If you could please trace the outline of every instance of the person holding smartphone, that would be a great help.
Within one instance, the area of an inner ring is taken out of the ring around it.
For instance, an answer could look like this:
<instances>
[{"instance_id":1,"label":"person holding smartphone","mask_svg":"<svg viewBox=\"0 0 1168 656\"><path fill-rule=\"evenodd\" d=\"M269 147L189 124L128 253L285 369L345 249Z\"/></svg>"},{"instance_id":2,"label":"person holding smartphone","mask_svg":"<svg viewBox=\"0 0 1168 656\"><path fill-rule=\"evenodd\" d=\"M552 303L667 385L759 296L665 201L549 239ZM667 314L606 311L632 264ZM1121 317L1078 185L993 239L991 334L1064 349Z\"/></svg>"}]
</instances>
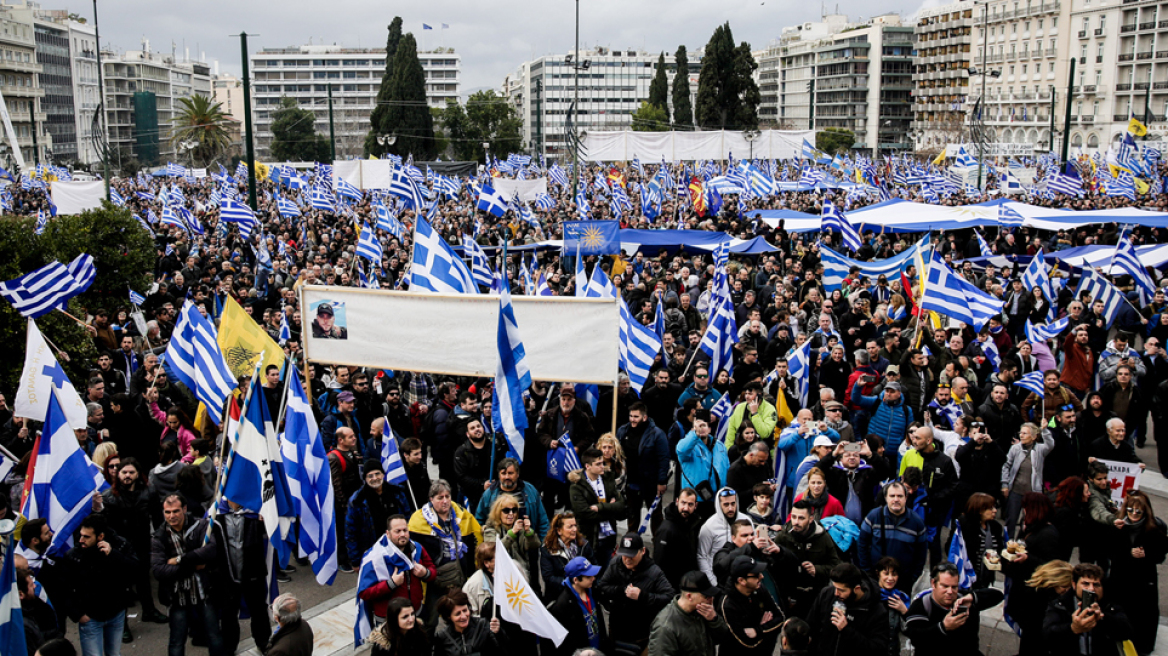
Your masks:
<instances>
[{"instance_id":1,"label":"person holding smartphone","mask_svg":"<svg viewBox=\"0 0 1168 656\"><path fill-rule=\"evenodd\" d=\"M943 562L932 568L930 578L931 592L914 600L908 609L904 632L911 642L918 656L973 656L981 654L979 640L980 612L1002 603L1004 596L1002 590L991 587L969 591L960 588L960 570L951 562Z\"/></svg>"},{"instance_id":2,"label":"person holding smartphone","mask_svg":"<svg viewBox=\"0 0 1168 656\"><path fill-rule=\"evenodd\" d=\"M1073 589L1065 593L1047 607L1042 629L1043 641L1051 654L1076 655L1121 653L1118 645L1123 641L1132 639L1135 633L1125 611L1117 605L1104 599L1103 581L1104 571L1099 566L1092 564L1078 564L1072 571Z\"/></svg>"}]
</instances>

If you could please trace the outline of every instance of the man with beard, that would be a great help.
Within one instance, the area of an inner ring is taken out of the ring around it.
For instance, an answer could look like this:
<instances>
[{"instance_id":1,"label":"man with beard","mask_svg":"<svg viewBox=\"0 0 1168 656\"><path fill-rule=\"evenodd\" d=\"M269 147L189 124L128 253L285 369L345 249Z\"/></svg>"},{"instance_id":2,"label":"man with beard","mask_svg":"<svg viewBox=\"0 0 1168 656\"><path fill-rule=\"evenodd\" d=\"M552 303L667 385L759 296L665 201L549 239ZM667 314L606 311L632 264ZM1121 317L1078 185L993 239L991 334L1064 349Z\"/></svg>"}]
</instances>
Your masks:
<instances>
[{"instance_id":1,"label":"man with beard","mask_svg":"<svg viewBox=\"0 0 1168 656\"><path fill-rule=\"evenodd\" d=\"M400 451L408 482L407 488L411 493L413 508L415 510L425 504L428 500L428 493L431 481L424 459L422 444L418 438L408 438L402 441Z\"/></svg>"},{"instance_id":2,"label":"man with beard","mask_svg":"<svg viewBox=\"0 0 1168 656\"><path fill-rule=\"evenodd\" d=\"M143 612L142 621L158 623L165 623L168 619L155 608L150 585L150 557L151 531L148 487L142 475L138 461L131 457L122 459L116 474L115 486L102 493L104 511L109 527L129 543L136 557L132 577Z\"/></svg>"},{"instance_id":3,"label":"man with beard","mask_svg":"<svg viewBox=\"0 0 1168 656\"><path fill-rule=\"evenodd\" d=\"M189 626L193 625L200 628L212 656L223 654L223 640L219 627L218 608L212 595L210 572L205 566L218 562L220 545L217 541L220 533L213 534L212 540L204 544L206 519L201 523L195 522L186 513L185 501L178 495L170 495L162 502L164 522L152 535L151 552L151 569L159 584L159 600L169 606L170 633L168 651L171 656L184 655ZM197 530L200 524L204 530Z\"/></svg>"},{"instance_id":4,"label":"man with beard","mask_svg":"<svg viewBox=\"0 0 1168 656\"><path fill-rule=\"evenodd\" d=\"M697 534L700 523L700 517L697 513L697 492L691 488L683 488L678 492L676 500L664 509L663 515L664 519L659 529L653 533L653 549L654 559L672 586L676 589L684 574L697 569Z\"/></svg>"},{"instance_id":5,"label":"man with beard","mask_svg":"<svg viewBox=\"0 0 1168 656\"><path fill-rule=\"evenodd\" d=\"M698 542L698 559L699 569L707 575L711 585L717 585L718 581L713 569L713 564L715 553L733 537L733 523L739 519L749 520L748 516L739 511L738 495L732 488L722 487L715 495L717 510L703 525L699 533Z\"/></svg>"},{"instance_id":6,"label":"man with beard","mask_svg":"<svg viewBox=\"0 0 1168 656\"><path fill-rule=\"evenodd\" d=\"M466 416L462 421L454 426L455 435L462 433L466 439L455 451L453 467L461 491L469 501L468 508L476 508L486 489L490 486L492 477L491 466L493 449L494 453L493 462L500 462L506 458L507 445L504 440L496 440L494 436L488 436L482 420L476 417Z\"/></svg>"},{"instance_id":7,"label":"man with beard","mask_svg":"<svg viewBox=\"0 0 1168 656\"><path fill-rule=\"evenodd\" d=\"M722 642L720 653L724 656L769 656L774 653L785 617L780 607L767 591L762 588L762 578L768 567L767 562L747 556L736 556L730 566L730 577L724 588L724 594L716 600L715 607L726 622L730 631L730 637Z\"/></svg>"},{"instance_id":8,"label":"man with beard","mask_svg":"<svg viewBox=\"0 0 1168 656\"><path fill-rule=\"evenodd\" d=\"M345 522L348 554L348 561L355 564L360 563L364 554L374 543L380 535L378 528L386 525L387 517L412 511L412 507L405 491L399 486L385 481L385 471L379 458L367 458L364 463L363 471L364 485L349 498Z\"/></svg>"},{"instance_id":9,"label":"man with beard","mask_svg":"<svg viewBox=\"0 0 1168 656\"><path fill-rule=\"evenodd\" d=\"M363 591L359 595L362 600L373 603L374 614L380 618L384 618L390 600L398 596L409 600L415 611L419 612L424 602L425 584L433 582L437 576L437 570L428 552L410 538L407 518L402 515L393 515L387 519L385 534L391 543L401 551L415 565L409 570L396 570L390 573L389 579L377 583Z\"/></svg>"},{"instance_id":10,"label":"man with beard","mask_svg":"<svg viewBox=\"0 0 1168 656\"><path fill-rule=\"evenodd\" d=\"M844 654L851 656L886 656L889 652L888 612L877 588L854 564L843 563L833 567L830 571L831 584L820 591L815 600L807 620L812 630L817 654L827 655Z\"/></svg>"},{"instance_id":11,"label":"man with beard","mask_svg":"<svg viewBox=\"0 0 1168 656\"><path fill-rule=\"evenodd\" d=\"M631 406L628 416L629 422L619 428L616 435L626 458L627 486L625 497L625 509L630 527L640 524L642 508L652 507L654 498L663 494L667 487L671 454L667 437L662 429L649 416L649 411L645 404L638 402ZM661 523L661 510L656 510L651 519L651 527L655 529Z\"/></svg>"},{"instance_id":12,"label":"man with beard","mask_svg":"<svg viewBox=\"0 0 1168 656\"><path fill-rule=\"evenodd\" d=\"M810 501L802 499L794 503L788 521L783 528L773 539L776 545L790 554L800 564L798 574L785 583L793 601L792 615L805 617L817 592L827 584L829 574L840 561L839 553L830 535L812 516L813 507Z\"/></svg>"},{"instance_id":13,"label":"man with beard","mask_svg":"<svg viewBox=\"0 0 1168 656\"><path fill-rule=\"evenodd\" d=\"M81 524L77 545L68 551L58 564L62 570L62 580L66 586L65 594L54 597L57 603L63 604L69 617L77 623L83 654L102 654L104 645L117 645L123 639L126 615L126 602L130 599L129 589L135 576L136 560L134 550L127 542L109 531L104 516L97 514L86 517Z\"/></svg>"}]
</instances>

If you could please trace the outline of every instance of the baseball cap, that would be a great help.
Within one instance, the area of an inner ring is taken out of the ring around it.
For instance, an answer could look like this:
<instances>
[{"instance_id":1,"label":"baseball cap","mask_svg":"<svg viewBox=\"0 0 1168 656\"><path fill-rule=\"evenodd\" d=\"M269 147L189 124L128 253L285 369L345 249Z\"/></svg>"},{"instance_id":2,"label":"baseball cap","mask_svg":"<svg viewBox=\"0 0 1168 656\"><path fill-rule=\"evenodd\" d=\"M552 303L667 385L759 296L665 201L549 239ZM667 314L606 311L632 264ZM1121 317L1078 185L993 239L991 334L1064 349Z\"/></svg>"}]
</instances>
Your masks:
<instances>
[{"instance_id":1,"label":"baseball cap","mask_svg":"<svg viewBox=\"0 0 1168 656\"><path fill-rule=\"evenodd\" d=\"M570 386L563 386L560 390L560 396L570 396L574 398L576 397L576 393L574 387Z\"/></svg>"},{"instance_id":2,"label":"baseball cap","mask_svg":"<svg viewBox=\"0 0 1168 656\"><path fill-rule=\"evenodd\" d=\"M899 365L889 365L885 370L885 374L886 376L891 374L900 375L900 369Z\"/></svg>"},{"instance_id":3,"label":"baseball cap","mask_svg":"<svg viewBox=\"0 0 1168 656\"><path fill-rule=\"evenodd\" d=\"M642 538L638 533L631 532L622 537L618 548L616 552L616 556L627 557L636 557L644 548L644 543Z\"/></svg>"},{"instance_id":4,"label":"baseball cap","mask_svg":"<svg viewBox=\"0 0 1168 656\"><path fill-rule=\"evenodd\" d=\"M719 591L717 587L711 585L706 574L697 570L685 573L681 579L679 587L682 592L688 592L700 594L709 597L716 597Z\"/></svg>"},{"instance_id":5,"label":"baseball cap","mask_svg":"<svg viewBox=\"0 0 1168 656\"><path fill-rule=\"evenodd\" d=\"M568 562L565 568L565 574L569 579L584 576L597 576L601 570L600 566L593 565L585 558L581 556L577 556Z\"/></svg>"},{"instance_id":6,"label":"baseball cap","mask_svg":"<svg viewBox=\"0 0 1168 656\"><path fill-rule=\"evenodd\" d=\"M316 308L316 313L318 316L324 314L330 315L334 315L334 309L330 303L323 303Z\"/></svg>"},{"instance_id":7,"label":"baseball cap","mask_svg":"<svg viewBox=\"0 0 1168 656\"><path fill-rule=\"evenodd\" d=\"M900 392L903 390L900 384L896 382L890 382L885 385L884 390L894 390Z\"/></svg>"},{"instance_id":8,"label":"baseball cap","mask_svg":"<svg viewBox=\"0 0 1168 656\"><path fill-rule=\"evenodd\" d=\"M834 447L834 443L830 438L825 435L820 435L815 438L812 447L814 448L824 446L830 447Z\"/></svg>"},{"instance_id":9,"label":"baseball cap","mask_svg":"<svg viewBox=\"0 0 1168 656\"><path fill-rule=\"evenodd\" d=\"M734 558L731 564L731 574L733 579L751 574L758 574L764 572L767 568L766 564L748 556L741 555Z\"/></svg>"},{"instance_id":10,"label":"baseball cap","mask_svg":"<svg viewBox=\"0 0 1168 656\"><path fill-rule=\"evenodd\" d=\"M824 404L824 409L842 408L844 407L842 403L833 400L828 402Z\"/></svg>"},{"instance_id":11,"label":"baseball cap","mask_svg":"<svg viewBox=\"0 0 1168 656\"><path fill-rule=\"evenodd\" d=\"M343 391L338 394L337 398L338 402L352 402L356 399L353 393L348 391Z\"/></svg>"}]
</instances>

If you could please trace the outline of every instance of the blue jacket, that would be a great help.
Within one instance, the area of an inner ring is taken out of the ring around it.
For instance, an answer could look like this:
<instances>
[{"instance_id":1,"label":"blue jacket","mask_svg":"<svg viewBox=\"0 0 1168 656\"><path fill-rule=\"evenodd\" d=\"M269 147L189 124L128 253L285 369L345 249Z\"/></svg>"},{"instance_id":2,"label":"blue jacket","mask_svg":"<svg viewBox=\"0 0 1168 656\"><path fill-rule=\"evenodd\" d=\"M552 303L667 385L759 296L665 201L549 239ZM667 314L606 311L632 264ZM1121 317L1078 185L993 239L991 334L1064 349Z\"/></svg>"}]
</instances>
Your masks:
<instances>
[{"instance_id":1,"label":"blue jacket","mask_svg":"<svg viewBox=\"0 0 1168 656\"><path fill-rule=\"evenodd\" d=\"M345 533L348 562L359 563L368 549L386 532L386 526L375 527L373 515L368 506L368 502L363 494L369 487L364 485L350 497L345 518ZM397 505L397 510L390 513L400 513L408 517L411 513L412 505L405 490L396 484L384 482L384 493L390 495L389 502Z\"/></svg>"},{"instance_id":2,"label":"blue jacket","mask_svg":"<svg viewBox=\"0 0 1168 656\"><path fill-rule=\"evenodd\" d=\"M326 452L336 448L336 431L339 427L347 425L342 419L339 412L327 414L320 423L320 430L323 442L325 446ZM365 435L361 427L355 411L350 417L354 426L356 427L354 431L357 436L357 450L361 458L365 458Z\"/></svg>"},{"instance_id":3,"label":"blue jacket","mask_svg":"<svg viewBox=\"0 0 1168 656\"><path fill-rule=\"evenodd\" d=\"M795 478L798 467L810 453L814 439L810 432L804 435L799 434L800 424L796 421L782 431L777 447L785 454L785 471L783 484L793 488L799 480ZM835 443L839 443L840 437L838 432L828 427L822 434L826 435Z\"/></svg>"},{"instance_id":4,"label":"blue jacket","mask_svg":"<svg viewBox=\"0 0 1168 656\"><path fill-rule=\"evenodd\" d=\"M868 434L875 434L883 440L886 453L897 454L900 444L904 441L909 424L913 421L911 409L905 403L903 393L900 400L893 404L887 403L879 396L865 396L860 394L861 384L858 380L852 391L852 399L862 408L871 412L871 417L867 430Z\"/></svg>"},{"instance_id":5,"label":"blue jacket","mask_svg":"<svg viewBox=\"0 0 1168 656\"><path fill-rule=\"evenodd\" d=\"M711 387L709 387L703 392L697 390L692 383L691 383L681 395L678 400L678 407L680 408L688 398L699 398L699 407L707 410L712 408L721 398L721 393Z\"/></svg>"},{"instance_id":6,"label":"blue jacket","mask_svg":"<svg viewBox=\"0 0 1168 656\"><path fill-rule=\"evenodd\" d=\"M682 487L694 487L702 481L708 481L712 490L717 490L725 486L729 462L725 445L712 434L709 437L713 446L712 452L692 429L678 445L677 452L682 471Z\"/></svg>"},{"instance_id":7,"label":"blue jacket","mask_svg":"<svg viewBox=\"0 0 1168 656\"><path fill-rule=\"evenodd\" d=\"M638 471L629 471L628 484L634 489L654 489L658 485L663 485L668 482L669 468L671 457L670 445L664 431L657 426L652 419L646 419L646 424L638 448ZM617 429L616 437L622 444L628 435L630 424L624 424Z\"/></svg>"},{"instance_id":8,"label":"blue jacket","mask_svg":"<svg viewBox=\"0 0 1168 656\"><path fill-rule=\"evenodd\" d=\"M897 516L889 512L886 506L881 506L869 512L861 525L857 554L857 565L863 570L870 572L877 561L886 556L895 557L901 567L901 576L910 581L915 581L920 574L925 564L927 541L927 528L918 514L908 509L901 515Z\"/></svg>"},{"instance_id":9,"label":"blue jacket","mask_svg":"<svg viewBox=\"0 0 1168 656\"><path fill-rule=\"evenodd\" d=\"M520 481L523 486L523 505L526 510L536 535L546 535L549 528L549 520L543 505L540 493L531 483ZM485 527L492 505L502 492L496 480L483 494L475 511L475 518Z\"/></svg>"}]
</instances>

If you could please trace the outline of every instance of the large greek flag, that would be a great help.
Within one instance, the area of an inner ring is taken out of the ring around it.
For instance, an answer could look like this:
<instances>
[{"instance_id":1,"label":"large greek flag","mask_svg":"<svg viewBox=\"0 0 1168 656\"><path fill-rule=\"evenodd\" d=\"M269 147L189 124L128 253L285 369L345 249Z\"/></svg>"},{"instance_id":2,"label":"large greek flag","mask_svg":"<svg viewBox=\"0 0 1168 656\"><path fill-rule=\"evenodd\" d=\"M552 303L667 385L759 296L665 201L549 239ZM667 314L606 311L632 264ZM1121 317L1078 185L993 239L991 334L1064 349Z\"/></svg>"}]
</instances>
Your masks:
<instances>
[{"instance_id":1,"label":"large greek flag","mask_svg":"<svg viewBox=\"0 0 1168 656\"><path fill-rule=\"evenodd\" d=\"M411 290L447 293L479 293L474 278L461 259L424 218L417 217L412 262L409 281Z\"/></svg>"},{"instance_id":2,"label":"large greek flag","mask_svg":"<svg viewBox=\"0 0 1168 656\"><path fill-rule=\"evenodd\" d=\"M1001 313L1003 302L988 294L979 290L972 284L960 277L939 257L939 253L934 250L928 269L927 283L921 301L922 308L934 311L973 326L975 330L980 331L990 318Z\"/></svg>"},{"instance_id":3,"label":"large greek flag","mask_svg":"<svg viewBox=\"0 0 1168 656\"><path fill-rule=\"evenodd\" d=\"M81 254L67 266L55 261L32 272L0 284L0 294L24 317L38 318L55 309L63 309L71 298L87 290L95 278L95 269L91 255Z\"/></svg>"},{"instance_id":4,"label":"large greek flag","mask_svg":"<svg viewBox=\"0 0 1168 656\"><path fill-rule=\"evenodd\" d=\"M862 275L867 276L874 280L883 274L890 280L897 278L904 265L914 257L919 250L928 248L930 236L926 235L916 244L897 255L883 260L869 261L856 260L837 252L826 246L821 247L821 261L824 267L822 282L825 289L829 292L839 289L853 266L858 267Z\"/></svg>"},{"instance_id":5,"label":"large greek flag","mask_svg":"<svg viewBox=\"0 0 1168 656\"><path fill-rule=\"evenodd\" d=\"M1123 300L1122 294L1113 284L1089 267L1081 269L1082 275L1074 294L1075 298L1081 298L1084 292L1088 293L1092 303L1096 301L1102 301L1104 305L1104 315L1108 328L1113 322Z\"/></svg>"},{"instance_id":6,"label":"large greek flag","mask_svg":"<svg viewBox=\"0 0 1168 656\"><path fill-rule=\"evenodd\" d=\"M221 411L228 397L237 385L231 370L227 364L217 342L217 331L210 321L202 315L194 304L188 300L183 308L164 357L177 377L206 407L208 414L216 424L221 423Z\"/></svg>"},{"instance_id":7,"label":"large greek flag","mask_svg":"<svg viewBox=\"0 0 1168 656\"><path fill-rule=\"evenodd\" d=\"M620 309L620 321L619 354L620 366L629 377L632 388L639 393L646 382L656 356L661 350L661 340L652 329L639 323L632 314L622 297L617 299Z\"/></svg>"},{"instance_id":8,"label":"large greek flag","mask_svg":"<svg viewBox=\"0 0 1168 656\"><path fill-rule=\"evenodd\" d=\"M501 279L500 302L497 336L498 357L496 367L495 384L492 400L492 421L494 432L503 432L512 450L522 461L525 446L524 433L528 425L523 392L531 386L532 381L512 303L506 267L502 267L500 273Z\"/></svg>"}]
</instances>

